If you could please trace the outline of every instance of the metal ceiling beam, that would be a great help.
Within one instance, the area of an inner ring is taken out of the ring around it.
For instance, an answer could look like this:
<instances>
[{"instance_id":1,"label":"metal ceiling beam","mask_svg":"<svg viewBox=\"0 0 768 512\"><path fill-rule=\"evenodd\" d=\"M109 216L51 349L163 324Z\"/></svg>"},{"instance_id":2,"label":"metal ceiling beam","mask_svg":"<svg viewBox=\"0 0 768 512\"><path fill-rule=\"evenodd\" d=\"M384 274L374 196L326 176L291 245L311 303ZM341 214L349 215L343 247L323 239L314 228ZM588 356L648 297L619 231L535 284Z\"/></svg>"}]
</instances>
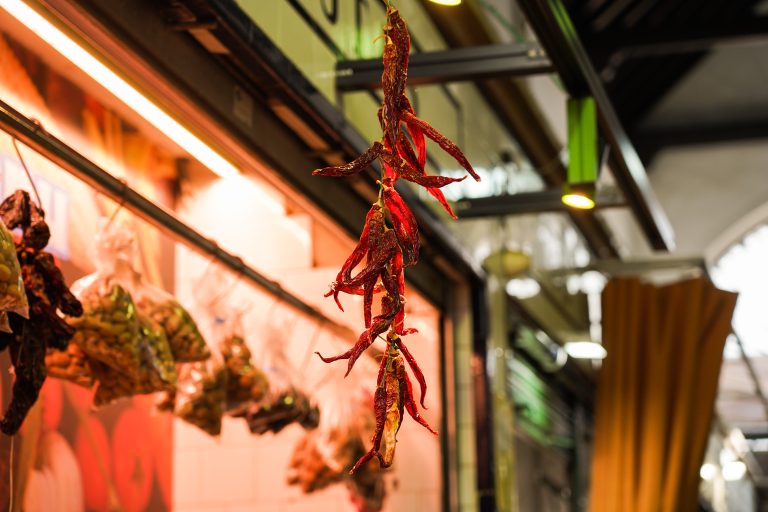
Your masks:
<instances>
[{"instance_id":1,"label":"metal ceiling beam","mask_svg":"<svg viewBox=\"0 0 768 512\"><path fill-rule=\"evenodd\" d=\"M768 119L760 122L736 123L725 123L709 126L688 126L677 128L670 128L646 130L640 131L633 135L633 139L639 152L646 161L650 161L658 151L669 147L690 146L716 143L720 143L768 138Z\"/></svg>"},{"instance_id":2,"label":"metal ceiling beam","mask_svg":"<svg viewBox=\"0 0 768 512\"><path fill-rule=\"evenodd\" d=\"M408 73L408 85L412 86L502 77L522 76L555 72L552 64L545 55L540 45L533 43L504 44L415 53L410 57ZM383 66L380 58L338 62L336 68L337 76L336 83L338 90L347 91L380 88Z\"/></svg>"},{"instance_id":3,"label":"metal ceiling beam","mask_svg":"<svg viewBox=\"0 0 768 512\"><path fill-rule=\"evenodd\" d=\"M675 247L674 234L670 223L652 189L644 167L632 143L624 130L602 83L581 43L564 5L560 0L518 0L519 4L555 66L569 94L574 97L593 95L598 107L602 134L611 147L610 162L616 180L623 192L651 246L657 250L672 251Z\"/></svg>"},{"instance_id":4,"label":"metal ceiling beam","mask_svg":"<svg viewBox=\"0 0 768 512\"><path fill-rule=\"evenodd\" d=\"M673 28L648 30L614 30L595 35L589 41L590 47L598 51L633 57L701 52L716 48L761 45L768 45L768 21L763 18L742 19L737 22L717 23L707 26L677 26Z\"/></svg>"},{"instance_id":5,"label":"metal ceiling beam","mask_svg":"<svg viewBox=\"0 0 768 512\"><path fill-rule=\"evenodd\" d=\"M543 180L548 187L559 188L566 182L566 168L559 160L561 145L552 132L532 95L523 83L509 79L479 80L476 85L490 106L500 123L514 138L530 161L540 172ZM495 44L491 30L475 2L465 2L451 9L446 9L426 0L422 0L421 5L427 11L446 42L452 47L468 47ZM570 211L569 217L584 239L591 252L598 258L616 258L619 253L603 223L592 213Z\"/></svg>"},{"instance_id":6,"label":"metal ceiling beam","mask_svg":"<svg viewBox=\"0 0 768 512\"><path fill-rule=\"evenodd\" d=\"M485 197L463 199L457 202L455 209L460 219L465 219L489 216L515 215L549 213L556 212L567 213L571 210L561 200L562 190L557 189L543 191ZM625 202L615 194L608 194L602 193L596 199L596 208L600 209L622 207L626 206Z\"/></svg>"}]
</instances>

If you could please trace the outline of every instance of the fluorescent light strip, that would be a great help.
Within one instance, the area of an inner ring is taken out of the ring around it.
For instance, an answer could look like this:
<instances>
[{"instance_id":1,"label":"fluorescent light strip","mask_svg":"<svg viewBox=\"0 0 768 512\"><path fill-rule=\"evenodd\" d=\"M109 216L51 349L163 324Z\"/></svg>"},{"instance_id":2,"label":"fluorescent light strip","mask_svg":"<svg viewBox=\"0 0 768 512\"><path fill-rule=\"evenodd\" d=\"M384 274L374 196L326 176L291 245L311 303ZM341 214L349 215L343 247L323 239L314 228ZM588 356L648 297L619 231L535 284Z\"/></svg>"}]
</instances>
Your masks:
<instances>
[{"instance_id":1,"label":"fluorescent light strip","mask_svg":"<svg viewBox=\"0 0 768 512\"><path fill-rule=\"evenodd\" d=\"M20 0L0 0L0 6L21 23L34 32L45 42L80 69L103 86L140 116L157 128L203 165L221 177L227 178L240 175L238 169L158 107L147 98L29 6Z\"/></svg>"}]
</instances>

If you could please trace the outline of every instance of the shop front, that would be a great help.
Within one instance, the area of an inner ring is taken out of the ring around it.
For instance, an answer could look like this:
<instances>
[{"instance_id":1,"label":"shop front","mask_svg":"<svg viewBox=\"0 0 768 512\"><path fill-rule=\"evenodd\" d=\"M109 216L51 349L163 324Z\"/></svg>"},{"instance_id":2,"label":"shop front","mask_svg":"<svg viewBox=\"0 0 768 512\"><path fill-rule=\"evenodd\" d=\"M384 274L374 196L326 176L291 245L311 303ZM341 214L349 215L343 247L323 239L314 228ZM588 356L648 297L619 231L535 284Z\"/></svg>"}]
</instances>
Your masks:
<instances>
[{"instance_id":1,"label":"shop front","mask_svg":"<svg viewBox=\"0 0 768 512\"><path fill-rule=\"evenodd\" d=\"M4 198L21 188L43 207L52 236L47 248L55 257L68 284L85 305L87 328L102 335L76 353L48 351L46 384L18 434L0 438L0 480L0 506L14 510L434 510L476 506L476 445L469 360L484 347L482 319L471 313L482 294L484 274L472 264L415 190L402 190L422 227L422 259L406 271L406 319L419 332L408 335L408 344L428 383L423 418L439 431L437 438L411 420L398 432L397 460L386 472L366 465L350 477L347 470L368 449L375 422L371 405L385 345L376 343L345 379L346 363L323 363L314 352L327 356L348 350L363 330L363 297L343 296L343 312L325 292L354 246L375 193L375 179L366 176L347 181L311 177L311 169L351 159L372 128L357 121L376 109L375 94L357 93L336 106L334 91L323 90L321 66L334 67L315 55L328 51L314 44L306 64L288 43L292 30L241 38L231 17L236 12L255 27L320 31L313 10L288 1L285 9L260 10L249 4L174 2L108 2L83 2L2 0L0 6L0 186ZM362 56L380 21L379 7L332 3L321 11L326 25L357 19L361 24L351 32ZM2 371L2 408L6 409L16 393L10 373ZM134 353L103 340L123 339L122 324L136 342ZM261 51L258 69L239 66L236 57ZM170 352L159 348L157 331L163 331ZM202 19L220 7L216 24ZM2 368L11 367L9 351L3 352ZM424 96L420 109L437 111ZM193 343L210 358L188 352Z\"/></svg>"}]
</instances>

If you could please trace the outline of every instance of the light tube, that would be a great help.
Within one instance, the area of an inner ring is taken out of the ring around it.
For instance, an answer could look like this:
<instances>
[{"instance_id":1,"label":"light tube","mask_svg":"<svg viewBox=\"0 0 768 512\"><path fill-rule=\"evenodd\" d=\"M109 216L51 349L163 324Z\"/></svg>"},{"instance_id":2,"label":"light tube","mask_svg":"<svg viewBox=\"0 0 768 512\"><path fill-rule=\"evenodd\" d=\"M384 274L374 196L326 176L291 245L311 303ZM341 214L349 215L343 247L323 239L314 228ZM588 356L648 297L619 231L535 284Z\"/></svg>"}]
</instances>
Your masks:
<instances>
[{"instance_id":1,"label":"light tube","mask_svg":"<svg viewBox=\"0 0 768 512\"><path fill-rule=\"evenodd\" d=\"M21 0L0 0L0 6L22 24L40 36L40 38L90 77L99 83L140 116L157 128L198 161L220 177L227 178L240 175L237 168L157 106L140 92L111 70L59 29Z\"/></svg>"}]
</instances>

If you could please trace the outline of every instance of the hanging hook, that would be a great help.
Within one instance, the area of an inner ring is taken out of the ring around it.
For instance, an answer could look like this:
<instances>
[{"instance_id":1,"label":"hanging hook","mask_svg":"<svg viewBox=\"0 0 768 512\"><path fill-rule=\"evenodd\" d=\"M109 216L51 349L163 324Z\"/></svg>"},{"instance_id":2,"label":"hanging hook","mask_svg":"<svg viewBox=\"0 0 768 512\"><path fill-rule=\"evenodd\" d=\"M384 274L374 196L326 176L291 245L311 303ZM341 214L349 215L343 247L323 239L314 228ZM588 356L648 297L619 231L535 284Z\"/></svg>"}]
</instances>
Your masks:
<instances>
[{"instance_id":1,"label":"hanging hook","mask_svg":"<svg viewBox=\"0 0 768 512\"><path fill-rule=\"evenodd\" d=\"M120 199L117 207L110 216L105 226L105 231L110 227L117 216L124 206L127 199L127 194L129 186L127 180L123 178L118 178L122 185L122 190L120 193Z\"/></svg>"},{"instance_id":2,"label":"hanging hook","mask_svg":"<svg viewBox=\"0 0 768 512\"><path fill-rule=\"evenodd\" d=\"M34 194L38 205L41 209L43 207L39 193L34 180L21 152L18 145L18 139L13 136L12 141L13 145L19 161L23 168L25 172Z\"/></svg>"},{"instance_id":3,"label":"hanging hook","mask_svg":"<svg viewBox=\"0 0 768 512\"><path fill-rule=\"evenodd\" d=\"M323 333L322 328L324 322L322 319L318 319L316 323L315 329L313 333L311 338L312 340L308 347L301 364L299 368L299 376L304 375L311 358L315 351L315 347L316 347Z\"/></svg>"}]
</instances>

